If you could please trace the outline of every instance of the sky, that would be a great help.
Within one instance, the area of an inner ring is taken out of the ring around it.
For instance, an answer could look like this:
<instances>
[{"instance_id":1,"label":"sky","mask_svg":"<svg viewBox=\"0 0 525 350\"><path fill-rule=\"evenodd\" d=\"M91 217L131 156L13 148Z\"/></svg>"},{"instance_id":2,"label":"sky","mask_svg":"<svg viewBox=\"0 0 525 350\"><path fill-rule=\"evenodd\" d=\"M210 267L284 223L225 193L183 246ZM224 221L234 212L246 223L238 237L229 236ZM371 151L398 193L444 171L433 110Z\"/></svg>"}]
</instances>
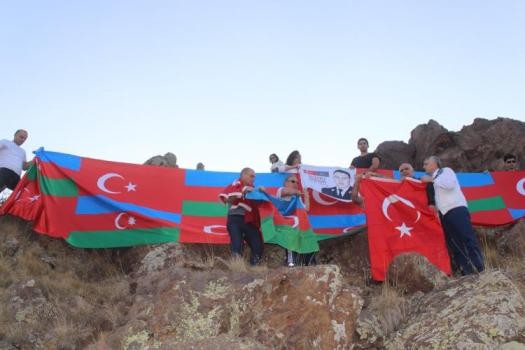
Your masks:
<instances>
[{"instance_id":1,"label":"sky","mask_svg":"<svg viewBox=\"0 0 525 350\"><path fill-rule=\"evenodd\" d=\"M299 150L306 165L348 166L357 153L357 138L368 137L372 151L381 142L389 140L408 141L412 128L433 118L450 130L457 131L478 117L492 119L500 116L525 121L525 1L441 0L429 1L310 1L306 0L172 1L6 1L0 3L0 138L10 139L17 128L29 130L29 139L23 146L28 153L42 146L49 150L121 162L142 163L152 156L172 152L177 155L180 167L193 168L202 161L208 170L235 171L249 165L259 172L269 172L268 154L276 152L283 161L292 150Z\"/></svg>"}]
</instances>

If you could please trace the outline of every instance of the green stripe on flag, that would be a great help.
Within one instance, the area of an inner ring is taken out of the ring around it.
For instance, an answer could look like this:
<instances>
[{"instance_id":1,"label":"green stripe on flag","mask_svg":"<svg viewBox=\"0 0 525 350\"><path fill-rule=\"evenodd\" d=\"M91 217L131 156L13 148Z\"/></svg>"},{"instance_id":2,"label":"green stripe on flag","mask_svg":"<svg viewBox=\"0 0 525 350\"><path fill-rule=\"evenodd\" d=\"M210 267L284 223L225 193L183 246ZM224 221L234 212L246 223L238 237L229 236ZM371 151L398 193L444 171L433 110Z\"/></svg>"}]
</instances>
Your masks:
<instances>
[{"instance_id":1,"label":"green stripe on flag","mask_svg":"<svg viewBox=\"0 0 525 350\"><path fill-rule=\"evenodd\" d=\"M298 228L294 228L290 226L278 225L274 225L272 217L262 218L261 227L261 231L262 231L265 243L277 244L285 248L298 253L310 253L319 251L319 246L317 240L316 234L311 230L300 231Z\"/></svg>"},{"instance_id":2,"label":"green stripe on flag","mask_svg":"<svg viewBox=\"0 0 525 350\"><path fill-rule=\"evenodd\" d=\"M503 209L507 207L506 206L501 196L492 197L481 199L468 201L468 208L470 212L486 211Z\"/></svg>"},{"instance_id":3,"label":"green stripe on flag","mask_svg":"<svg viewBox=\"0 0 525 350\"><path fill-rule=\"evenodd\" d=\"M133 229L106 231L77 231L71 232L66 240L70 244L79 248L103 248L126 247L142 245L175 242L179 241L180 229L172 227L162 227L164 228L144 229Z\"/></svg>"},{"instance_id":4,"label":"green stripe on flag","mask_svg":"<svg viewBox=\"0 0 525 350\"><path fill-rule=\"evenodd\" d=\"M28 180L32 181L36 179L37 175L37 166L33 163L27 171L26 174Z\"/></svg>"},{"instance_id":5,"label":"green stripe on flag","mask_svg":"<svg viewBox=\"0 0 525 350\"><path fill-rule=\"evenodd\" d=\"M196 201L183 201L182 212L183 215L197 216L212 217L225 217L227 213L227 207L223 204L217 201L212 202Z\"/></svg>"},{"instance_id":6,"label":"green stripe on flag","mask_svg":"<svg viewBox=\"0 0 525 350\"><path fill-rule=\"evenodd\" d=\"M361 233L367 230L367 226L363 226L356 228L348 231L348 232L340 234L316 234L317 240L320 241L328 239L335 238L346 237L354 235L358 233Z\"/></svg>"},{"instance_id":7,"label":"green stripe on flag","mask_svg":"<svg viewBox=\"0 0 525 350\"><path fill-rule=\"evenodd\" d=\"M78 189L76 185L72 180L67 178L61 179L53 179L43 176L39 177L40 188L42 193L46 195L61 197L74 197L78 196Z\"/></svg>"}]
</instances>

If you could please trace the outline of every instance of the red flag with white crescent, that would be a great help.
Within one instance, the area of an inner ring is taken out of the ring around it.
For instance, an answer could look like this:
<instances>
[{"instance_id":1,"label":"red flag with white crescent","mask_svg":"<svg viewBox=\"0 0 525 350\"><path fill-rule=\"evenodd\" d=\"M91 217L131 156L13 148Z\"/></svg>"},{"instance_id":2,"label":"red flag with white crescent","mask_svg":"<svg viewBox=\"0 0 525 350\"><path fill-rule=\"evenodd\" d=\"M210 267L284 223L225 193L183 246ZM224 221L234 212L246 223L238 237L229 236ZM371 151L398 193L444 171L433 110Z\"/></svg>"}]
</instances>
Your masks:
<instances>
[{"instance_id":1,"label":"red flag with white crescent","mask_svg":"<svg viewBox=\"0 0 525 350\"><path fill-rule=\"evenodd\" d=\"M396 180L375 178L362 180L360 191L365 199L365 211L367 216L369 249L372 273L372 279L379 281L383 281L390 263L397 254L411 252L421 254L442 271L447 274L451 274L450 261L441 225L435 213L428 206L425 183L415 180L405 180L400 182Z\"/></svg>"}]
</instances>

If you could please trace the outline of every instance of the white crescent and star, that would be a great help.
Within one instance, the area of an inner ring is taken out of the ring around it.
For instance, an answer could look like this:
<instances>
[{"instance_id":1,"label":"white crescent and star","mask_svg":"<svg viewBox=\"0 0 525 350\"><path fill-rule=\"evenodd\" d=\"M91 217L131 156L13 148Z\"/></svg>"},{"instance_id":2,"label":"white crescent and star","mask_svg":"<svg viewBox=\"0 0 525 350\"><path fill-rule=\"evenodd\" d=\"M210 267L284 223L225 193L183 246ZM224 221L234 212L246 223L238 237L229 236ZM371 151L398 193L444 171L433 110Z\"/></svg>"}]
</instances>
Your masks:
<instances>
[{"instance_id":1,"label":"white crescent and star","mask_svg":"<svg viewBox=\"0 0 525 350\"><path fill-rule=\"evenodd\" d=\"M312 193L313 197L318 203L326 206L331 205L332 205L338 202L337 200L332 201L330 202L325 200L321 198L320 193L317 191L313 190Z\"/></svg>"},{"instance_id":2,"label":"white crescent and star","mask_svg":"<svg viewBox=\"0 0 525 350\"><path fill-rule=\"evenodd\" d=\"M222 225L211 225L207 226L204 226L203 228L203 232L209 234L224 236L228 235L227 229L226 226ZM223 231L221 232L216 232L218 231Z\"/></svg>"},{"instance_id":3,"label":"white crescent and star","mask_svg":"<svg viewBox=\"0 0 525 350\"><path fill-rule=\"evenodd\" d=\"M30 203L34 202L40 199L41 195L35 195L31 197L30 196L29 201Z\"/></svg>"},{"instance_id":4,"label":"white crescent and star","mask_svg":"<svg viewBox=\"0 0 525 350\"><path fill-rule=\"evenodd\" d=\"M119 194L123 192L117 191L113 191L109 189L106 187L106 183L109 179L114 178L119 178L123 180L124 180L124 177L118 173L114 173L110 172L103 175L98 178L97 183L97 187L102 191L111 194ZM123 187L127 189L127 192L136 191L136 188L137 184L133 184L132 182L127 182L129 183L125 186Z\"/></svg>"},{"instance_id":5,"label":"white crescent and star","mask_svg":"<svg viewBox=\"0 0 525 350\"><path fill-rule=\"evenodd\" d=\"M384 216L390 221L392 221L392 220L388 214L388 208L391 204L396 202L399 201L410 207L414 209L416 209L413 203L410 201L404 198L394 194L391 195L385 198L382 204L382 211ZM417 217L414 223L416 223L420 220L421 214L419 210L417 210Z\"/></svg>"},{"instance_id":6,"label":"white crescent and star","mask_svg":"<svg viewBox=\"0 0 525 350\"><path fill-rule=\"evenodd\" d=\"M299 225L299 220L298 216L292 215L290 216L284 216L285 218L289 218L293 219L293 223L294 222L292 226L293 228L297 228Z\"/></svg>"},{"instance_id":7,"label":"white crescent and star","mask_svg":"<svg viewBox=\"0 0 525 350\"><path fill-rule=\"evenodd\" d=\"M26 188L24 188L23 191L21 190L16 193L15 201L18 202L23 201L26 199L24 198L20 198L23 192L27 192L30 196L27 198L26 196L28 202L31 203L38 201L40 199L41 195L37 194L34 194Z\"/></svg>"},{"instance_id":8,"label":"white crescent and star","mask_svg":"<svg viewBox=\"0 0 525 350\"><path fill-rule=\"evenodd\" d=\"M410 231L414 229L412 227L408 227L403 221L402 224L402 225L395 228L400 231L400 238L401 238L406 235L407 236L411 237L411 235Z\"/></svg>"},{"instance_id":9,"label":"white crescent and star","mask_svg":"<svg viewBox=\"0 0 525 350\"><path fill-rule=\"evenodd\" d=\"M517 192L521 195L525 196L525 178L523 178L517 182L516 187Z\"/></svg>"},{"instance_id":10,"label":"white crescent and star","mask_svg":"<svg viewBox=\"0 0 525 350\"><path fill-rule=\"evenodd\" d=\"M125 214L128 214L125 212L120 212L115 219L114 223L116 228L120 230L123 230L127 228L136 224L136 220L133 216L129 216L126 223L127 224L126 226L122 226L119 221Z\"/></svg>"}]
</instances>

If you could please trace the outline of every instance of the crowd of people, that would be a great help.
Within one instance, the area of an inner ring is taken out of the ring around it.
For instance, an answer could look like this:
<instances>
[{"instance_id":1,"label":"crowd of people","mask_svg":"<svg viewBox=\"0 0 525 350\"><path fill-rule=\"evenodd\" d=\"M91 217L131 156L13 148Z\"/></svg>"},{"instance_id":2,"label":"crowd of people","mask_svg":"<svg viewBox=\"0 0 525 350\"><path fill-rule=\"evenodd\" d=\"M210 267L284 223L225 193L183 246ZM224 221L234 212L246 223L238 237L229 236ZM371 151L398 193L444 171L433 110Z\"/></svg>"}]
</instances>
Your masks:
<instances>
[{"instance_id":1,"label":"crowd of people","mask_svg":"<svg viewBox=\"0 0 525 350\"><path fill-rule=\"evenodd\" d=\"M435 212L441 222L445 236L445 241L451 257L452 264L458 272L464 275L480 272L484 270L484 259L472 225L466 199L461 189L456 174L451 168L442 166L441 161L437 156L432 155L426 158L423 166L426 174L418 179L427 184L427 197L429 209ZM256 244L252 247L253 238L257 229L258 223L253 221L257 207L257 201L246 200L246 194L254 190L254 182L255 174L252 168L246 168L242 170L238 184L235 188L227 187L221 195L229 206L228 221L237 220L248 226L245 240L256 255L256 259L251 259L250 263L256 263L260 261L262 252L262 238L259 232ZM359 194L359 185L361 180L366 177L377 176L384 176L375 172L380 168L380 158L375 152L368 152L369 144L367 138L360 138L356 144L361 154L352 160L349 168L358 168L363 170L356 178L350 193L337 192L337 188L350 188L345 183L350 180L350 173L343 170L337 170L333 177L337 186L321 190L326 194L336 198L350 199L357 204L363 206L365 201ZM271 172L289 173L283 185L277 192L277 197L288 200L295 195L304 201L307 211L309 207L309 196L307 191L301 189L297 174L301 166L301 154L296 149L288 157L284 163L279 159L278 155L274 153L269 156ZM315 264L315 254L300 254L286 250L284 262L289 266ZM504 165L502 170L509 171L519 170L516 155L506 154L503 159ZM402 182L406 177L415 178L413 165L405 162L400 164L398 170ZM233 228L229 223L228 228L231 237L245 234L240 223ZM249 202L249 209L235 210L239 205ZM238 244L234 248L232 242L232 254L241 255L242 251L238 251ZM243 221L240 217L250 218ZM244 176L248 172L250 177ZM264 187L259 190L265 191Z\"/></svg>"},{"instance_id":2,"label":"crowd of people","mask_svg":"<svg viewBox=\"0 0 525 350\"><path fill-rule=\"evenodd\" d=\"M433 155L425 159L423 166L426 174L419 179L427 184L428 207L439 216L445 235L445 240L454 264L463 275L484 271L483 256L472 226L466 200L461 190L457 176L451 168L442 166L440 159ZM227 228L230 238L232 255L241 257L245 241L251 250L250 264L255 265L259 264L263 256L264 244L260 230L260 220L257 201L247 198L245 194L254 191L255 170L247 167L241 170L239 179L225 189L220 195L221 200L228 205ZM360 154L352 160L349 168L358 168L363 170L355 179L354 187L349 188L350 173L343 170L334 175L335 187L323 189L322 192L335 198L350 199L359 205L364 205L364 200L359 194L359 184L364 177L379 176L376 172L380 167L380 158L375 152L368 152L369 144L367 139L360 138L357 143ZM20 129L15 132L12 140L0 139L0 192L7 188L14 190L20 179L22 171L28 169L33 161L27 161L26 151L21 147L28 137L28 131ZM269 156L271 172L284 173L289 174L277 192L277 198L288 202L296 196L308 212L310 205L309 193L301 188L298 174L302 161L300 151L291 151L284 164L275 153ZM286 251L284 261L289 266L315 264L315 255ZM503 156L503 171L519 171L518 158L511 153ZM414 167L408 163L402 163L398 168L401 178L414 177ZM204 164L198 162L196 170L204 170ZM349 191L338 191L338 188L345 188ZM265 193L264 188L259 189Z\"/></svg>"}]
</instances>

